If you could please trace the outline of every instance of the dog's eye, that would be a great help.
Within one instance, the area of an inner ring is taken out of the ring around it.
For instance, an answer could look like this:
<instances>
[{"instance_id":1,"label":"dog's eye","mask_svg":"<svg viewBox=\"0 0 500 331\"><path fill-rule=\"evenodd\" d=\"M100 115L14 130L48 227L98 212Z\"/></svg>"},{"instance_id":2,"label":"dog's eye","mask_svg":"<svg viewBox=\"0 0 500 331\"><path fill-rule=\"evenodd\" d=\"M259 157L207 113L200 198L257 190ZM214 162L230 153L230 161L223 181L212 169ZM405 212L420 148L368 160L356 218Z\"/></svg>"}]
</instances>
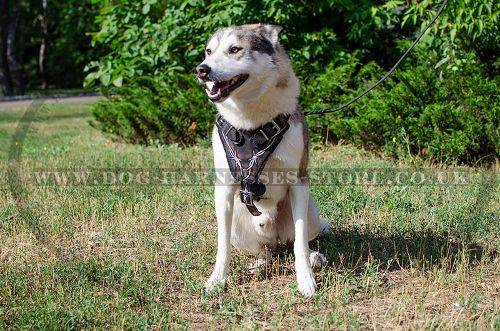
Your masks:
<instances>
[{"instance_id":1,"label":"dog's eye","mask_svg":"<svg viewBox=\"0 0 500 331\"><path fill-rule=\"evenodd\" d=\"M229 48L229 53L231 54L235 54L239 52L242 48L235 46L233 46Z\"/></svg>"},{"instance_id":2,"label":"dog's eye","mask_svg":"<svg viewBox=\"0 0 500 331\"><path fill-rule=\"evenodd\" d=\"M211 55L212 51L211 49L207 48L206 50L206 54L209 55Z\"/></svg>"}]
</instances>

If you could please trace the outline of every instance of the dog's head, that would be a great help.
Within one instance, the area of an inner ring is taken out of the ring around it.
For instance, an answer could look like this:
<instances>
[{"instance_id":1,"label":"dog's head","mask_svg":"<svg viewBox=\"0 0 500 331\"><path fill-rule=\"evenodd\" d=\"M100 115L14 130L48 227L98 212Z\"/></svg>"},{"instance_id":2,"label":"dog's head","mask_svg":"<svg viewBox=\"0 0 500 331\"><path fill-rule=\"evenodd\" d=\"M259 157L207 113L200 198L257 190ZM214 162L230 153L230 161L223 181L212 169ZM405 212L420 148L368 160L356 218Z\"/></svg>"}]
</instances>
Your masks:
<instances>
[{"instance_id":1,"label":"dog's head","mask_svg":"<svg viewBox=\"0 0 500 331\"><path fill-rule=\"evenodd\" d=\"M256 99L270 86L275 83L278 78L277 61L277 53L282 51L278 41L278 35L282 28L275 25L252 24L248 25L230 27L219 29L209 38L206 45L204 61L196 68L198 80L206 85L206 92L210 100L215 103L221 103L230 98L242 101Z\"/></svg>"}]
</instances>

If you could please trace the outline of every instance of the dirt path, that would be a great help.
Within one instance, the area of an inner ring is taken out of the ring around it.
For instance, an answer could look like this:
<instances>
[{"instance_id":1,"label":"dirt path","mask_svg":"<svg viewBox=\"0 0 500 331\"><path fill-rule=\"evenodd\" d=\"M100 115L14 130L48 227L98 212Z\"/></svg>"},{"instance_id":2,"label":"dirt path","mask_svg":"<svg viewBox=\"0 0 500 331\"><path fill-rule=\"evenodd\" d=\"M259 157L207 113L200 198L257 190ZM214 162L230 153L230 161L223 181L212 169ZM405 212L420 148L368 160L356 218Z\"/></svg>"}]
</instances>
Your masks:
<instances>
[{"instance_id":1,"label":"dirt path","mask_svg":"<svg viewBox=\"0 0 500 331\"><path fill-rule=\"evenodd\" d=\"M75 96L77 97L54 98L50 98L46 99L45 103L90 103L94 102L99 98L96 96ZM25 108L29 106L34 100L21 100L17 101L4 101L0 102L0 110L11 109Z\"/></svg>"}]
</instances>

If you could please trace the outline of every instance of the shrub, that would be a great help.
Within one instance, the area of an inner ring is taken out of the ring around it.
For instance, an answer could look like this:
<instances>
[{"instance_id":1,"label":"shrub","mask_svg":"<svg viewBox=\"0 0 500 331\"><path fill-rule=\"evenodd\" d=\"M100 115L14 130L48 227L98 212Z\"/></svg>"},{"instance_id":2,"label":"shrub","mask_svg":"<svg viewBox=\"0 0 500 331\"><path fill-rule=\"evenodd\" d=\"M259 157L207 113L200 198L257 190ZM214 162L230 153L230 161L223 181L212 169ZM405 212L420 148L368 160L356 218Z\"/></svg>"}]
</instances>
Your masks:
<instances>
[{"instance_id":1,"label":"shrub","mask_svg":"<svg viewBox=\"0 0 500 331\"><path fill-rule=\"evenodd\" d=\"M485 68L472 53L464 54L463 66L455 71L440 72L435 66L438 61L436 55L426 53L422 48L401 71L396 71L391 79L363 98L354 106L338 113L317 117L309 116L308 121L315 139L343 140L357 144L369 149L381 149L396 157L411 157L418 156L425 159L448 163L471 163L477 161L493 161L500 153L498 130L500 119L500 98L498 94L499 77L487 78L484 74ZM382 75L382 69L373 62L364 66L358 71L357 61L351 61L351 64L337 67L333 65L327 66L325 72L309 79L303 92L302 101L307 107L318 108L342 103L357 93L365 89ZM339 94L343 96L335 100L335 96ZM318 84L324 88L317 89Z\"/></svg>"},{"instance_id":2,"label":"shrub","mask_svg":"<svg viewBox=\"0 0 500 331\"><path fill-rule=\"evenodd\" d=\"M133 84L109 91L109 99L105 99L97 103L93 110L94 120L93 124L106 132L114 134L129 142L153 145L157 144L178 143L185 145L192 144L208 136L213 122L214 112L206 100L206 95L200 85L195 82L193 75L176 75L176 80L168 84L159 82L149 77L142 77L135 80Z\"/></svg>"}]
</instances>

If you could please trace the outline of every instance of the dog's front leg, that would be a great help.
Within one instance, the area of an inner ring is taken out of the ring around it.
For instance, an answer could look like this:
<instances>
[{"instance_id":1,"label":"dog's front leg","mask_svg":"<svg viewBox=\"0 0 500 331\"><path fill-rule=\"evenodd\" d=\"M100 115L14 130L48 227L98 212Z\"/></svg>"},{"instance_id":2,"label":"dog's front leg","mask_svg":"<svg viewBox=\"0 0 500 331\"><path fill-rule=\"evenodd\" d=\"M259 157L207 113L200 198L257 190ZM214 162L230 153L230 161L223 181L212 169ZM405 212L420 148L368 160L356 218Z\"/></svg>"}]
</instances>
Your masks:
<instances>
[{"instance_id":1,"label":"dog's front leg","mask_svg":"<svg viewBox=\"0 0 500 331\"><path fill-rule=\"evenodd\" d=\"M290 198L292 206L292 213L295 233L294 244L295 266L298 286L298 290L305 296L311 296L316 291L316 284L313 272L309 262L309 258L310 250L308 244L308 219L309 187L307 180L303 180L297 184L290 187Z\"/></svg>"},{"instance_id":2,"label":"dog's front leg","mask_svg":"<svg viewBox=\"0 0 500 331\"><path fill-rule=\"evenodd\" d=\"M218 239L217 244L217 253L215 266L213 271L205 286L206 290L211 290L219 284L224 283L225 280L229 271L230 255L230 246L231 228L233 209L235 188L233 186L215 185L215 205L217 221L217 234Z\"/></svg>"}]
</instances>

